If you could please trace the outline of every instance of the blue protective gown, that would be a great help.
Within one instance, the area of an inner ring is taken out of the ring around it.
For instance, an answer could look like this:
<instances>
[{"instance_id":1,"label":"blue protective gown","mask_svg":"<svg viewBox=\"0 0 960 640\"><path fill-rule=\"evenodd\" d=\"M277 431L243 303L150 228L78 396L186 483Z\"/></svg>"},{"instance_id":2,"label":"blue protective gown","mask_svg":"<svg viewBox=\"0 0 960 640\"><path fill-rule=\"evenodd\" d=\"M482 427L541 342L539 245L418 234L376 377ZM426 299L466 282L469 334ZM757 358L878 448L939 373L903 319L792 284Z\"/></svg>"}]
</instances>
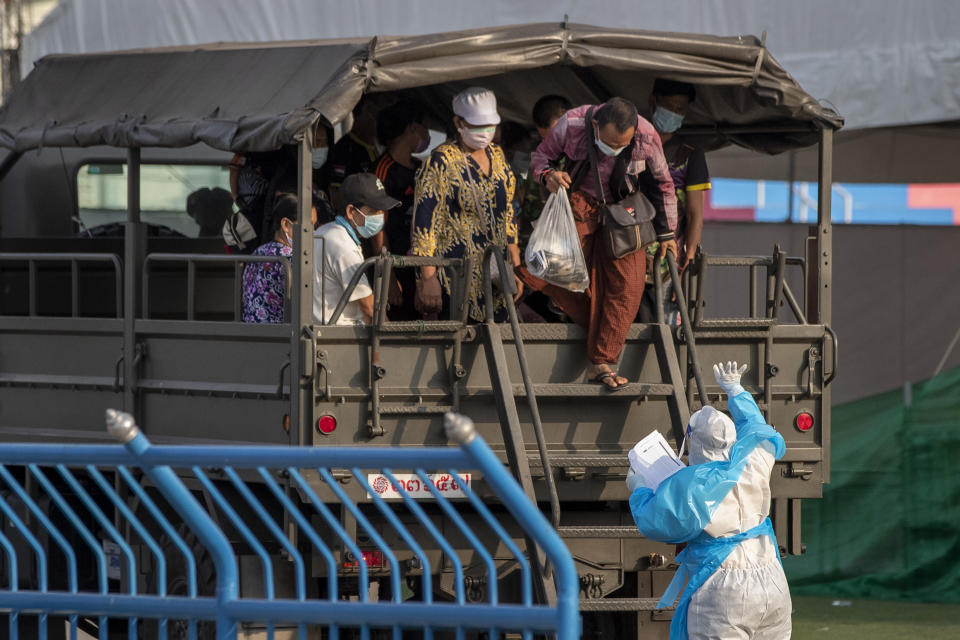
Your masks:
<instances>
[{"instance_id":1,"label":"blue protective gown","mask_svg":"<svg viewBox=\"0 0 960 640\"><path fill-rule=\"evenodd\" d=\"M680 568L658 604L660 608L670 607L680 595L672 621L670 635L671 640L687 640L687 612L691 597L720 566L727 557L742 541L762 535L769 535L776 549L776 542L770 519L766 518L761 524L737 535L715 538L704 531L717 507L736 485L751 453L764 441L772 444L775 459L782 458L786 449L783 437L767 424L754 399L747 391L729 399L729 411L736 427L737 439L731 448L729 460L703 463L684 468L662 482L655 492L643 486L634 491L629 501L632 514L640 532L649 539L669 543L689 543L677 558Z\"/></svg>"}]
</instances>

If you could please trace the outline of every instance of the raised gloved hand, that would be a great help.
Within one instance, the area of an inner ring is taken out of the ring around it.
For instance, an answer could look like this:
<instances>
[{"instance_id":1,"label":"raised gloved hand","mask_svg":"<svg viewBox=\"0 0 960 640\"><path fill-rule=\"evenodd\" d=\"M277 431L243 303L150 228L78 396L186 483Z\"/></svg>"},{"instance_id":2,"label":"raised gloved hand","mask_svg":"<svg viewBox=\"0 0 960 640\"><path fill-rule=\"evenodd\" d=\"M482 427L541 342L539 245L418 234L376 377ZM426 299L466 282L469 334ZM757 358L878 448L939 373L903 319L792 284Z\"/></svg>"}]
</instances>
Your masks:
<instances>
[{"instance_id":1,"label":"raised gloved hand","mask_svg":"<svg viewBox=\"0 0 960 640\"><path fill-rule=\"evenodd\" d=\"M736 361L731 362L729 360L726 364L718 363L713 365L714 375L719 385L727 394L731 398L744 392L744 388L741 386L740 381L742 374L747 370L748 365L744 364L739 369Z\"/></svg>"},{"instance_id":2,"label":"raised gloved hand","mask_svg":"<svg viewBox=\"0 0 960 640\"><path fill-rule=\"evenodd\" d=\"M643 475L636 472L631 468L628 472L626 479L626 483L629 494L633 494L636 489L642 487L646 486Z\"/></svg>"}]
</instances>

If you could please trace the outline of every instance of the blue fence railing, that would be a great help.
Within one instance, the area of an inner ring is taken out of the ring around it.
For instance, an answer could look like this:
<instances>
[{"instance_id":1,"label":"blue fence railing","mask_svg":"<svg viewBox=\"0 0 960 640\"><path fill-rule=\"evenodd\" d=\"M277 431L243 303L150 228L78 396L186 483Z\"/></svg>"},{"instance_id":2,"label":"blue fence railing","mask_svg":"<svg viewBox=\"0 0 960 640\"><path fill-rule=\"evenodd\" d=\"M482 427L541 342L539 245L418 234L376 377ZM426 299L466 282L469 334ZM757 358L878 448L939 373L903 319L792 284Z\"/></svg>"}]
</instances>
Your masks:
<instances>
[{"instance_id":1,"label":"blue fence railing","mask_svg":"<svg viewBox=\"0 0 960 640\"><path fill-rule=\"evenodd\" d=\"M369 638L374 631L399 639L405 630L418 630L429 640L436 630L453 631L459 639L470 633L520 633L527 640L535 634L551 634L562 640L579 638L578 578L567 547L464 416L446 415L447 435L459 448L152 446L127 414L108 410L108 428L124 445L0 444L0 623L11 638L46 638L56 624L75 639L79 630L100 638L236 638L250 632L296 638ZM534 603L535 572L521 541L525 538L540 546L553 569L557 604ZM501 596L497 583L505 549L512 555L521 583L509 599ZM471 584L486 585L477 593Z\"/></svg>"}]
</instances>

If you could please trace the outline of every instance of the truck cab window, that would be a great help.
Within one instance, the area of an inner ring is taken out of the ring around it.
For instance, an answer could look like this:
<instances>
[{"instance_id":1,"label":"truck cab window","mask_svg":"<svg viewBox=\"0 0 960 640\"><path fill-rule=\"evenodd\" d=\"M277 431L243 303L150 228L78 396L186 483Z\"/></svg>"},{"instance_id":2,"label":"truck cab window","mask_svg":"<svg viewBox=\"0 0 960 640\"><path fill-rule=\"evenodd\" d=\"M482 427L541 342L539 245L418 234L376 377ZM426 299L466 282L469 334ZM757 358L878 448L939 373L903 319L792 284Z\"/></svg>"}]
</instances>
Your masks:
<instances>
[{"instance_id":1,"label":"truck cab window","mask_svg":"<svg viewBox=\"0 0 960 640\"><path fill-rule=\"evenodd\" d=\"M229 173L226 165L212 164L142 164L141 169L141 220L154 228L156 234L194 238L219 236L223 221L233 212L233 202L230 194ZM127 195L127 168L124 162L95 162L81 165L76 175L76 185L78 218L73 219L78 236L89 237L122 235L122 224L126 219Z\"/></svg>"}]
</instances>

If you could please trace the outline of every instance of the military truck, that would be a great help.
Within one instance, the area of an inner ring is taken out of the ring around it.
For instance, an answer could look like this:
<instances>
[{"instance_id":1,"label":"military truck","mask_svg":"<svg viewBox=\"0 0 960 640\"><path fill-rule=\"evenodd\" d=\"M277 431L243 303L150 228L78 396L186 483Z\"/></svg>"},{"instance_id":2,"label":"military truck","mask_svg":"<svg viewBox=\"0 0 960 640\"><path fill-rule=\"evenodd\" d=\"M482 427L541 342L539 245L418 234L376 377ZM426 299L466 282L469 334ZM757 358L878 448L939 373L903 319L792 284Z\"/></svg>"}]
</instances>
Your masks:
<instances>
[{"instance_id":1,"label":"military truck","mask_svg":"<svg viewBox=\"0 0 960 640\"><path fill-rule=\"evenodd\" d=\"M104 408L130 411L153 442L379 446L402 447L444 444L441 415L450 410L467 414L561 531L579 567L587 633L618 627L642 638L666 637L670 610L656 611L656 602L672 575L675 547L642 539L632 524L624 482L629 448L655 428L677 446L690 413L706 403L724 409L719 389L707 374L710 362L733 360L750 364L743 382L789 445L774 473L772 514L782 554L802 554L800 500L818 497L829 478L830 384L837 372L837 338L831 329L831 161L833 134L843 120L804 92L757 38L626 31L569 24L537 24L411 37L192 47L49 57L40 60L0 113L0 145L9 150L0 167L0 433L3 440L80 442L101 439ZM240 277L248 256L224 254L222 240L200 237L181 200L199 186L223 186L231 154L289 147L297 159L302 222L309 221L312 132L319 125L349 131L351 111L365 93L392 91L424 102L439 127L450 121L451 95L476 84L495 90L504 118L528 124L530 107L544 93L565 94L574 104L597 103L617 94L643 106L656 76L695 83L699 93L681 133L710 149L732 144L768 154L819 144L818 223L811 227L805 255L790 256L775 246L764 256L702 256L679 275L675 268L683 321L632 325L619 369L632 383L614 395L584 380L584 330L568 323L519 323L466 322L455 290L452 316L433 321L393 322L386 319L386 287L391 271L438 263L456 280L470 266L461 262L383 255L364 264L375 291L375 323L366 327L318 325L313 316L314 277L313 228L303 222L295 235L285 321L277 325L240 322ZM743 307L717 317L707 280L722 272L727 294ZM483 598L489 586L478 559L464 578L471 598ZM343 573L366 561L373 575L385 576L389 568L366 557L340 556ZM512 558L496 552L502 594L509 593ZM437 575L438 598L454 593L454 573ZM370 497L344 474L342 487L361 503ZM550 599L549 567L541 566L541 598ZM340 512L345 527L365 541L350 513ZM328 487L317 479L317 493L337 507ZM418 567L411 553L404 566L415 576ZM314 562L314 578L324 576L325 563ZM470 480L482 494L483 478Z\"/></svg>"}]
</instances>

